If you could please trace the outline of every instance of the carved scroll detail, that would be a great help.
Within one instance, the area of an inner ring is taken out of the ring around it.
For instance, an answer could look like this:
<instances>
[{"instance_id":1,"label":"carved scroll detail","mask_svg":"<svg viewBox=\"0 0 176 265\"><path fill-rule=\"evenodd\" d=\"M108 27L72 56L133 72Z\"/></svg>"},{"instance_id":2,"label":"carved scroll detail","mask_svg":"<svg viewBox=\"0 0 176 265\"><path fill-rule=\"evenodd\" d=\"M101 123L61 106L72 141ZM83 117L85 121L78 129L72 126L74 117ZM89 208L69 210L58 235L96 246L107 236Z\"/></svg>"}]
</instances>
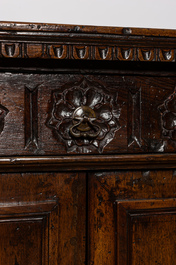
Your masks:
<instances>
[{"instance_id":1,"label":"carved scroll detail","mask_svg":"<svg viewBox=\"0 0 176 265\"><path fill-rule=\"evenodd\" d=\"M75 151L79 153L85 153L97 150L101 153L107 144L113 140L116 131L120 128L119 119L121 110L117 102L117 91L114 89L107 90L102 83L92 82L84 78L77 82L66 85L62 88L52 92L52 104L51 108L52 110L48 117L47 126L53 130L53 135L56 136L65 143L66 147L69 152Z\"/></svg>"},{"instance_id":2,"label":"carved scroll detail","mask_svg":"<svg viewBox=\"0 0 176 265\"><path fill-rule=\"evenodd\" d=\"M25 129L25 148L27 148L30 146L34 145L36 149L37 147L38 149L38 101L38 86L37 86L33 88L25 87Z\"/></svg>"}]
</instances>

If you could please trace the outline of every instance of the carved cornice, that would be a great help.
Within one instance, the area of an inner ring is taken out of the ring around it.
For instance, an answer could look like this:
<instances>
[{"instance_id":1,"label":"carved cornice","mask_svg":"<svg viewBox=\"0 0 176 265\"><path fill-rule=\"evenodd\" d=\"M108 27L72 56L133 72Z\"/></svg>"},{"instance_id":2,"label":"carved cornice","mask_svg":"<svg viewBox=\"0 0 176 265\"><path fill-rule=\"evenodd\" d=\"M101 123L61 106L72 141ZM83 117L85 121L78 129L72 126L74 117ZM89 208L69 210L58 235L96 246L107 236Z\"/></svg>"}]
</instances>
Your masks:
<instances>
[{"instance_id":1,"label":"carved cornice","mask_svg":"<svg viewBox=\"0 0 176 265\"><path fill-rule=\"evenodd\" d=\"M170 49L166 48L130 47L118 46L114 46L88 45L82 45L62 44L58 44L28 43L2 42L0 44L1 50L0 57L11 58L30 58L53 59L63 59L86 60L98 60L121 61L141 61L145 62L149 61L158 62L175 62L176 56L176 48L172 48Z\"/></svg>"},{"instance_id":2,"label":"carved cornice","mask_svg":"<svg viewBox=\"0 0 176 265\"><path fill-rule=\"evenodd\" d=\"M11 58L31 58L58 59L89 60L137 61L174 62L176 57L176 31L172 30L164 30L130 29L120 28L98 27L70 26L62 25L28 24L0 23L0 57Z\"/></svg>"}]
</instances>

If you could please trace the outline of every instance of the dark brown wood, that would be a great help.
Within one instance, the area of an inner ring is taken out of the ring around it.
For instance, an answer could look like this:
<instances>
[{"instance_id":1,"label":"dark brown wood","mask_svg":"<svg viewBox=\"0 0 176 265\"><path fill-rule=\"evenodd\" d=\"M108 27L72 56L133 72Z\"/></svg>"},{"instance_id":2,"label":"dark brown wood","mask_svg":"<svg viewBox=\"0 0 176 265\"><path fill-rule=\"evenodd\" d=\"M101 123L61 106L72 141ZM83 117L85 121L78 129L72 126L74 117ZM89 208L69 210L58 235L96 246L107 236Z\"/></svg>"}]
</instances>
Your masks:
<instances>
[{"instance_id":1,"label":"dark brown wood","mask_svg":"<svg viewBox=\"0 0 176 265\"><path fill-rule=\"evenodd\" d=\"M50 58L57 59L106 60L139 61L162 61L164 62L175 61L175 41L176 35L175 30L149 29L123 28L101 27L82 26L70 25L35 24L1 22L0 25L1 56L8 58Z\"/></svg>"},{"instance_id":2,"label":"dark brown wood","mask_svg":"<svg viewBox=\"0 0 176 265\"><path fill-rule=\"evenodd\" d=\"M163 29L141 28L136 28L130 27L132 28L116 27L101 26L75 25L62 24L40 23L36 23L14 22L2 22L1 20L0 25L1 30L6 31L29 31L36 32L34 31L41 32L61 32L70 33L77 32L99 34L113 34L117 35L126 34L131 35L154 36L175 37L176 35L176 34L175 30Z\"/></svg>"},{"instance_id":3,"label":"dark brown wood","mask_svg":"<svg viewBox=\"0 0 176 265\"><path fill-rule=\"evenodd\" d=\"M176 201L176 75L175 67L176 55L176 30L99 27L87 26L43 24L4 22L0 22L0 239L0 264L5 265L57 264L62 265L157 265L175 265L176 225L175 213Z\"/></svg>"},{"instance_id":4,"label":"dark brown wood","mask_svg":"<svg viewBox=\"0 0 176 265\"><path fill-rule=\"evenodd\" d=\"M176 147L174 123L175 116L173 106L175 103L175 77L168 77L169 72L165 72L165 77L154 76L150 77L146 75L140 76L136 74L132 76L128 75L127 70L126 75L116 75L56 74L26 74L20 73L18 74L0 73L2 107L8 110L2 120L2 131L0 137L0 155L10 155L58 155L90 153L95 154L100 153L107 154L130 153L153 153L174 152ZM100 132L97 137L89 139L91 137L76 139L70 135L70 129L73 125L73 115L75 111L82 104L87 107L91 106L96 116L94 123L94 128L99 128ZM84 103L80 100L85 96ZM74 93L74 87L77 87Z\"/></svg>"},{"instance_id":5,"label":"dark brown wood","mask_svg":"<svg viewBox=\"0 0 176 265\"><path fill-rule=\"evenodd\" d=\"M144 155L104 155L88 156L84 155L74 156L41 156L13 157L15 156L7 157L0 157L0 172L16 172L20 171L23 172L27 171L29 172L60 171L86 171L94 171L99 169L106 170L104 169L110 170L114 169L115 170L122 169L126 170L143 169L164 169L168 168L174 169L176 166L176 154L150 154Z\"/></svg>"},{"instance_id":6,"label":"dark brown wood","mask_svg":"<svg viewBox=\"0 0 176 265\"><path fill-rule=\"evenodd\" d=\"M0 246L1 260L1 264L16 264L48 264L49 262L52 264L84 264L85 260L85 240L86 233L85 228L86 208L86 194L85 175L81 174L51 173L35 173L31 174L27 173L5 174L1 174L0 179L0 210L0 229L1 241Z\"/></svg>"},{"instance_id":7,"label":"dark brown wood","mask_svg":"<svg viewBox=\"0 0 176 265\"><path fill-rule=\"evenodd\" d=\"M158 261L161 264L173 264L175 260L175 211L176 201L175 170L171 170L157 171L150 170L146 171L128 171L104 172L90 173L89 180L89 247L88 255L89 259L89 264L141 264L141 260L145 264L150 264L155 265Z\"/></svg>"},{"instance_id":8,"label":"dark brown wood","mask_svg":"<svg viewBox=\"0 0 176 265\"><path fill-rule=\"evenodd\" d=\"M175 257L175 221L175 208L176 204L175 199L166 199L163 203L163 199L153 200L138 201L126 202L118 202L118 209L117 213L118 217L117 223L118 229L117 227L118 238L117 236L118 244L118 251L117 256L118 260L117 264L139 264L143 261L143 264L154 264L158 263L165 264L170 264L174 263ZM167 247L169 244L169 248Z\"/></svg>"}]
</instances>

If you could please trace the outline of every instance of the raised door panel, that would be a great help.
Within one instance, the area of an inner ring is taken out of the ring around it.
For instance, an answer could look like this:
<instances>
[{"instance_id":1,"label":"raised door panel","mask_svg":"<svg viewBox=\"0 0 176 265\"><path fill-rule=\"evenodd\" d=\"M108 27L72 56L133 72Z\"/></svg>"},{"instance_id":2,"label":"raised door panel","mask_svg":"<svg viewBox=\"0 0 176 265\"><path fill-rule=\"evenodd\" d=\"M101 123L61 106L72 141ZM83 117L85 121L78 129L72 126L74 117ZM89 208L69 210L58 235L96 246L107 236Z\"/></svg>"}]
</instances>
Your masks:
<instances>
[{"instance_id":1,"label":"raised door panel","mask_svg":"<svg viewBox=\"0 0 176 265\"><path fill-rule=\"evenodd\" d=\"M141 264L148 265L148 264L153 265L159 264L166 265L170 265L174 264L176 257L176 253L175 249L176 243L176 203L175 199L168 199L164 200L154 200L127 201L122 201L117 203L117 265L137 265Z\"/></svg>"},{"instance_id":2,"label":"raised door panel","mask_svg":"<svg viewBox=\"0 0 176 265\"><path fill-rule=\"evenodd\" d=\"M0 235L1 239L0 246L0 252L1 264L10 264L44 264L48 264L49 260L49 256L55 256L53 252L54 248L54 244L58 244L58 239L57 232L58 234L58 229L53 233L50 223L58 216L58 205L57 201L47 201L43 202L34 203L30 202L26 203L22 202L16 203L11 203L7 204L3 203L0 206ZM49 251L49 245L47 241L49 241L51 245L51 249Z\"/></svg>"},{"instance_id":3,"label":"raised door panel","mask_svg":"<svg viewBox=\"0 0 176 265\"><path fill-rule=\"evenodd\" d=\"M150 171L119 171L115 172L93 173L89 176L89 215L88 219L89 235L89 264L102 265L114 264L117 265L138 265L142 264L151 265L159 264L166 265L173 265L175 261L176 229L175 230L176 220L176 182L175 171L171 170L157 171L152 170Z\"/></svg>"},{"instance_id":4,"label":"raised door panel","mask_svg":"<svg viewBox=\"0 0 176 265\"><path fill-rule=\"evenodd\" d=\"M21 174L0 174L0 235L1 239L0 246L0 260L2 265L9 264L19 265L24 264L44 265L49 264L59 264L63 265L67 264L80 265L84 264L85 260L85 241L86 205L85 178L84 174L79 174L41 173Z\"/></svg>"}]
</instances>

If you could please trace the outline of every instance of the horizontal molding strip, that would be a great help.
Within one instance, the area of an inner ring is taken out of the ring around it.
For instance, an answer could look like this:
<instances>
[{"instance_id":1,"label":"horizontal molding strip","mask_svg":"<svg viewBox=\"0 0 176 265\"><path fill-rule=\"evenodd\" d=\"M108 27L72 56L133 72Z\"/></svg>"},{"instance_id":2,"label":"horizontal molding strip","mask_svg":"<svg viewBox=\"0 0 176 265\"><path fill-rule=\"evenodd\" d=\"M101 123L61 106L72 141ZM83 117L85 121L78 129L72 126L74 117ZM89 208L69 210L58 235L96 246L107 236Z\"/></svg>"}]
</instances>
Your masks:
<instances>
[{"instance_id":1,"label":"horizontal molding strip","mask_svg":"<svg viewBox=\"0 0 176 265\"><path fill-rule=\"evenodd\" d=\"M87 43L89 44L68 44L64 42L62 44L59 40L59 43L50 44L41 42L41 43L3 42L5 41L0 42L0 58L25 58L31 59L36 58L41 59L74 60L86 60L109 61L131 61L154 62L175 62L176 58L176 39L173 47L168 47L167 45L163 47L147 47L147 44L143 47L132 46L129 42L126 47L126 45L97 44L98 45Z\"/></svg>"},{"instance_id":2,"label":"horizontal molding strip","mask_svg":"<svg viewBox=\"0 0 176 265\"><path fill-rule=\"evenodd\" d=\"M68 25L40 24L24 23L0 22L0 57L5 58L30 58L53 59L76 60L109 60L126 61L175 62L176 58L176 30L149 29L131 28L105 27L84 26Z\"/></svg>"},{"instance_id":3,"label":"horizontal molding strip","mask_svg":"<svg viewBox=\"0 0 176 265\"><path fill-rule=\"evenodd\" d=\"M128 35L135 35L139 36L143 35L150 36L161 36L176 37L176 31L172 29L166 29L148 28L118 27L100 26L78 25L61 24L43 23L35 23L19 22L5 21L1 21L0 24L0 31L15 31L13 32L20 31L29 31L36 32L34 31L41 32L58 32L75 33L80 32L84 33L101 34L108 34L123 35L121 34Z\"/></svg>"},{"instance_id":4,"label":"horizontal molding strip","mask_svg":"<svg viewBox=\"0 0 176 265\"><path fill-rule=\"evenodd\" d=\"M13 157L0 157L0 172L14 172L18 171L25 172L32 172L39 171L37 172L50 171L82 171L87 170L91 171L96 170L113 170L144 169L172 169L176 168L176 154L145 154L139 155L96 155L88 156L84 155L80 156L45 156Z\"/></svg>"}]
</instances>

